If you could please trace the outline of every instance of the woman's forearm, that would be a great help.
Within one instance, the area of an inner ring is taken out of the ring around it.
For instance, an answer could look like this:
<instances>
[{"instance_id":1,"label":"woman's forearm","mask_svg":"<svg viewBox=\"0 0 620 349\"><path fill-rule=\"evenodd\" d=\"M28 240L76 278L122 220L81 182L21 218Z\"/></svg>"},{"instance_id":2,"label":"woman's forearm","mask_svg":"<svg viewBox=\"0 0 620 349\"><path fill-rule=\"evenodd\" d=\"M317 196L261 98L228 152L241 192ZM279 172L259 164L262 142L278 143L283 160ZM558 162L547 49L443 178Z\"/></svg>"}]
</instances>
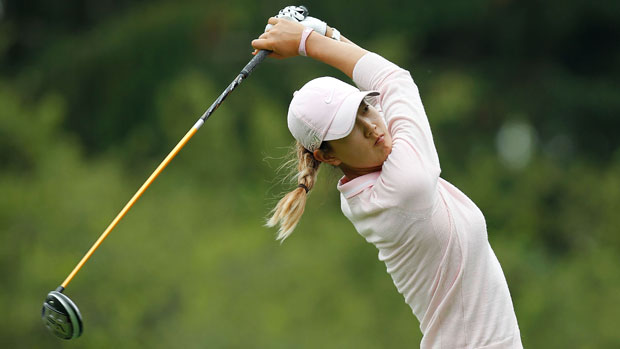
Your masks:
<instances>
[{"instance_id":1,"label":"woman's forearm","mask_svg":"<svg viewBox=\"0 0 620 349\"><path fill-rule=\"evenodd\" d=\"M306 45L306 51L309 56L315 59L332 66L340 70L352 79L353 70L358 60L368 52L342 36L340 41L333 40L327 36L331 36L331 28L328 28L328 33L324 36L314 32L307 38Z\"/></svg>"}]
</instances>

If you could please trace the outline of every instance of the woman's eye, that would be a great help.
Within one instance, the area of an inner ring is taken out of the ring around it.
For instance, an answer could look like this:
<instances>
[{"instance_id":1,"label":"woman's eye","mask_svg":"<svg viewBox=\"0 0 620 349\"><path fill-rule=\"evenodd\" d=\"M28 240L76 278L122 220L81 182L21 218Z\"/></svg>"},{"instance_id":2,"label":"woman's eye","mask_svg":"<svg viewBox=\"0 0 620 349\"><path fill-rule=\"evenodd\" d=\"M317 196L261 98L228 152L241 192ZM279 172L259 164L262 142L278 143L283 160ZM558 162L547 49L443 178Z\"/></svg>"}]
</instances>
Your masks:
<instances>
[{"instance_id":1,"label":"woman's eye","mask_svg":"<svg viewBox=\"0 0 620 349\"><path fill-rule=\"evenodd\" d=\"M367 105L365 105L363 109L364 112L367 112L369 110L369 106Z\"/></svg>"}]
</instances>

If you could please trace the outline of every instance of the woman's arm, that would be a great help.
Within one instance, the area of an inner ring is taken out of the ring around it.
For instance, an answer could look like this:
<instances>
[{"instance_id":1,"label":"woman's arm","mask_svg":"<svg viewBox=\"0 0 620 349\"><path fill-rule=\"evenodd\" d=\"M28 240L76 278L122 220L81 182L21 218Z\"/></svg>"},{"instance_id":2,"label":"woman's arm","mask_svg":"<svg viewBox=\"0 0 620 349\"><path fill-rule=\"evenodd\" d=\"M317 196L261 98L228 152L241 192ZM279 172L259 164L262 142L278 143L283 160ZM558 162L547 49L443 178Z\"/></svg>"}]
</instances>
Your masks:
<instances>
[{"instance_id":1,"label":"woman's arm","mask_svg":"<svg viewBox=\"0 0 620 349\"><path fill-rule=\"evenodd\" d=\"M339 69L348 76L352 78L353 70L358 60L368 52L347 39L342 37L343 41L337 41L314 32L308 36L306 43L306 52L308 56ZM264 49L274 51L270 56L277 58L285 58L297 56L302 33L305 28L302 24L285 19L271 17L268 22L274 26L264 33L257 39L252 42L252 46L257 50ZM331 28L328 28L327 35L331 35Z\"/></svg>"},{"instance_id":2,"label":"woman's arm","mask_svg":"<svg viewBox=\"0 0 620 349\"><path fill-rule=\"evenodd\" d=\"M306 42L306 53L313 58L337 68L353 79L362 90L378 90L381 94L377 97L393 139L392 152L383 166L380 184L376 187L387 192L386 197L406 197L417 202L410 207L425 209L430 201L426 194L433 195L440 171L439 162L428 121L416 86L409 72L379 56L369 52L350 42L337 41L313 32L309 36ZM284 19L270 18L269 22L273 27L251 43L255 49L265 49L275 51L271 55L276 58L284 58L297 56L304 25ZM412 189L416 195L407 195ZM403 188L411 189L404 192Z\"/></svg>"},{"instance_id":3,"label":"woman's arm","mask_svg":"<svg viewBox=\"0 0 620 349\"><path fill-rule=\"evenodd\" d=\"M327 26L325 36L331 38L333 33L333 28ZM342 35L340 37L340 41L357 46L357 45Z\"/></svg>"}]
</instances>

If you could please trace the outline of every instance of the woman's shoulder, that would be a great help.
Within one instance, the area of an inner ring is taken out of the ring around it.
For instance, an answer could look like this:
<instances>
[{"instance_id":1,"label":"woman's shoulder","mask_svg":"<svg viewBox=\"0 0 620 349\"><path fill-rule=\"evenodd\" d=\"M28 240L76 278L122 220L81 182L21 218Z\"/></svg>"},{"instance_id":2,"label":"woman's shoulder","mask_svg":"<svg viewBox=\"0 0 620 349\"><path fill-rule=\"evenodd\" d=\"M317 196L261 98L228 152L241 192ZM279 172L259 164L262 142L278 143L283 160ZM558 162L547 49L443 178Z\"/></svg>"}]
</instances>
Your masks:
<instances>
[{"instance_id":1,"label":"woman's shoulder","mask_svg":"<svg viewBox=\"0 0 620 349\"><path fill-rule=\"evenodd\" d=\"M396 207L400 207L408 209L425 209L431 207L438 189L437 186L441 169L410 150L401 149L401 147L396 143L392 152L384 164L381 173L373 187L377 202L385 206ZM409 156L398 156L400 151L407 152Z\"/></svg>"}]
</instances>

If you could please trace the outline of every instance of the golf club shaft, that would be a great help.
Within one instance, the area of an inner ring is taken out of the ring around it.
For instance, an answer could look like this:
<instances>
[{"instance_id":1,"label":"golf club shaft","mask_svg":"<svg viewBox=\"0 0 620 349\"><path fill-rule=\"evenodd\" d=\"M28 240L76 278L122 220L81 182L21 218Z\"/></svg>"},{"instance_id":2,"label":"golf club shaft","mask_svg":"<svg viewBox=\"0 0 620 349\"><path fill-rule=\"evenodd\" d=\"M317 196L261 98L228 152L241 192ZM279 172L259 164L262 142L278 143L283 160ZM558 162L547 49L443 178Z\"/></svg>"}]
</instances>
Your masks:
<instances>
[{"instance_id":1,"label":"golf club shaft","mask_svg":"<svg viewBox=\"0 0 620 349\"><path fill-rule=\"evenodd\" d=\"M128 202L102 234L61 285L65 289L77 273L88 260L104 240L142 195L163 170L198 130L194 125L186 134L182 139L169 154Z\"/></svg>"},{"instance_id":2,"label":"golf club shaft","mask_svg":"<svg viewBox=\"0 0 620 349\"><path fill-rule=\"evenodd\" d=\"M60 286L65 289L79 271L105 239L153 182L179 152L194 135L206 120L221 104L228 94L234 90L253 70L259 63L263 61L270 51L260 50L241 71L241 72L216 100L179 142L134 195L105 230Z\"/></svg>"}]
</instances>

